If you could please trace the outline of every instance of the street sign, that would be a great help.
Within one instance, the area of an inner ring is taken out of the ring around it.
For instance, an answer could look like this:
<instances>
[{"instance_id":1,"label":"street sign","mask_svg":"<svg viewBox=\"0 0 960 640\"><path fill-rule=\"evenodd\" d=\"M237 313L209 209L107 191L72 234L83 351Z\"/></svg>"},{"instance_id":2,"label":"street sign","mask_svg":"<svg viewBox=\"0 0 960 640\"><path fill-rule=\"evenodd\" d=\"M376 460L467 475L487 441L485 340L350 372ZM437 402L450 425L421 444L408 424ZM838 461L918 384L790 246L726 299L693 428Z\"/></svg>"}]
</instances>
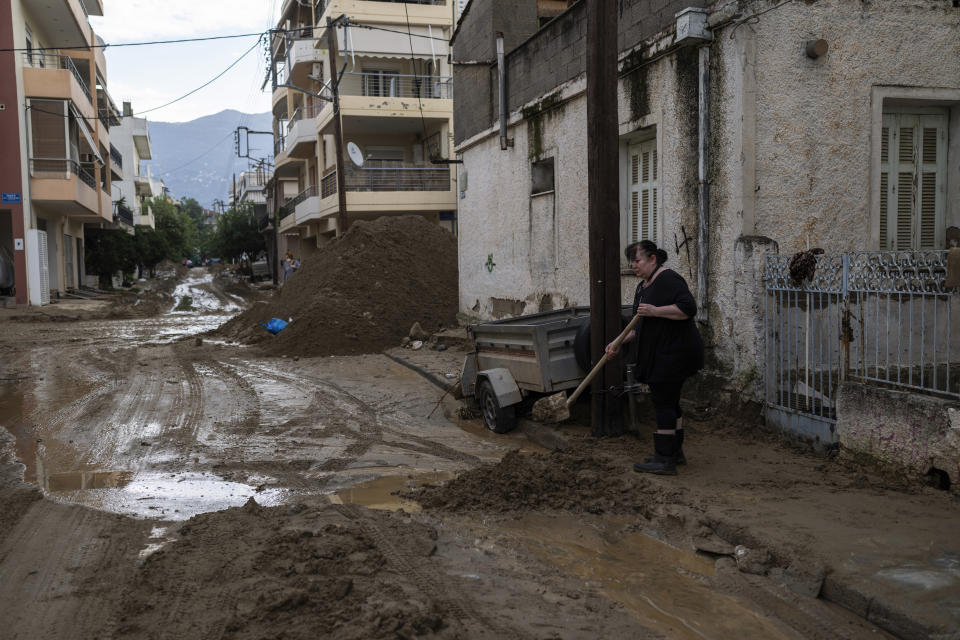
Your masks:
<instances>
[{"instance_id":1,"label":"street sign","mask_svg":"<svg viewBox=\"0 0 960 640\"><path fill-rule=\"evenodd\" d=\"M21 204L22 202L21 193L11 193L3 192L1 197L2 199L2 203L7 204Z\"/></svg>"}]
</instances>

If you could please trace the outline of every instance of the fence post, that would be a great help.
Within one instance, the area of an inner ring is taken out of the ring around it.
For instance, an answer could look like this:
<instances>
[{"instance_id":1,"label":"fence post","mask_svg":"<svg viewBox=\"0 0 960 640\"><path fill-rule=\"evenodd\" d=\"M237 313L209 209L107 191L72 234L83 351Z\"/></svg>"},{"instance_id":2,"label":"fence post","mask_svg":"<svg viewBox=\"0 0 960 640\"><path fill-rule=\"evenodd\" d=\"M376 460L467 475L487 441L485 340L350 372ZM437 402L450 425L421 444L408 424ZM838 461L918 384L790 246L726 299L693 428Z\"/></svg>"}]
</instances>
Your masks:
<instances>
[{"instance_id":1,"label":"fence post","mask_svg":"<svg viewBox=\"0 0 960 640\"><path fill-rule=\"evenodd\" d=\"M850 367L850 344L852 336L852 329L850 319L849 296L848 288L849 284L849 254L843 253L842 259L841 314L842 312L841 326L841 346L842 350L839 377L840 382L845 381Z\"/></svg>"}]
</instances>

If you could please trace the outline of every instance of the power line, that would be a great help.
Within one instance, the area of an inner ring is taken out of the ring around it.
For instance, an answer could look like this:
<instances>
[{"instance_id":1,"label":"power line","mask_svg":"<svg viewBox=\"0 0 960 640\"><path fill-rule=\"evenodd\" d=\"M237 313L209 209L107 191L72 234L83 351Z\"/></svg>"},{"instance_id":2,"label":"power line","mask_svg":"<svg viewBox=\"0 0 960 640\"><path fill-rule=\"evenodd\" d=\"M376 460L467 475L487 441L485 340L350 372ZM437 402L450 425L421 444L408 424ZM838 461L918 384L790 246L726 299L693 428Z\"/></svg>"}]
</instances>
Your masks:
<instances>
[{"instance_id":1,"label":"power line","mask_svg":"<svg viewBox=\"0 0 960 640\"><path fill-rule=\"evenodd\" d=\"M122 43L112 44L108 43L78 46L44 47L20 48L6 48L0 49L0 52L36 52L54 50L86 50L99 48L141 46L183 43L239 38L257 36L263 36L265 32L234 34L229 35L167 40Z\"/></svg>"},{"instance_id":2,"label":"power line","mask_svg":"<svg viewBox=\"0 0 960 640\"><path fill-rule=\"evenodd\" d=\"M227 73L231 69L235 66L262 42L262 36L252 47L247 50L236 59L226 68L214 77L198 87L181 96L162 105L148 109L129 115L121 115L120 118L134 117L169 106L186 98L211 84ZM46 111L31 105L28 108L53 115L66 116L50 111ZM84 120L93 121L97 117L88 117L80 115Z\"/></svg>"}]
</instances>

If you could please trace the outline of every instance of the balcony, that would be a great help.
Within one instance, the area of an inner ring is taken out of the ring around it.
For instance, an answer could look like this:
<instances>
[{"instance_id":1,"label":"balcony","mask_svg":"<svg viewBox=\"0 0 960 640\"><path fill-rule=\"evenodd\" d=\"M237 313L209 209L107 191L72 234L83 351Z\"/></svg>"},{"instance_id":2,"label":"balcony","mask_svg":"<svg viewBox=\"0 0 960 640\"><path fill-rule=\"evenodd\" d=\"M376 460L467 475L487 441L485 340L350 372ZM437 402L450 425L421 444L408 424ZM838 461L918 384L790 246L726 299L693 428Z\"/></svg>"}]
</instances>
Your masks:
<instances>
[{"instance_id":1,"label":"balcony","mask_svg":"<svg viewBox=\"0 0 960 640\"><path fill-rule=\"evenodd\" d=\"M298 39L293 41L293 45L290 49L290 64L295 81L301 80L301 75L299 72L300 65L323 62L323 53L325 49L318 49L314 46L317 40L310 38L308 39ZM308 68L303 74L303 78L313 70Z\"/></svg>"},{"instance_id":2,"label":"balcony","mask_svg":"<svg viewBox=\"0 0 960 640\"><path fill-rule=\"evenodd\" d=\"M118 149L112 144L110 144L109 153L111 160L111 171L115 177L115 179L122 179L122 173L123 163L122 155Z\"/></svg>"},{"instance_id":3,"label":"balcony","mask_svg":"<svg viewBox=\"0 0 960 640\"><path fill-rule=\"evenodd\" d=\"M130 227L134 226L134 215L132 210L124 204L116 204L116 212L114 215L115 221L119 223Z\"/></svg>"},{"instance_id":4,"label":"balcony","mask_svg":"<svg viewBox=\"0 0 960 640\"><path fill-rule=\"evenodd\" d=\"M94 175L74 160L66 158L31 158L29 162L30 170L32 199L51 209L67 215L86 217L100 217L100 199Z\"/></svg>"},{"instance_id":5,"label":"balcony","mask_svg":"<svg viewBox=\"0 0 960 640\"><path fill-rule=\"evenodd\" d=\"M336 17L344 12L359 23L378 22L396 24L404 24L409 16L409 23L415 26L427 24L448 26L452 24L451 12L445 0L323 0L318 10L318 23L325 23L324 16Z\"/></svg>"},{"instance_id":6,"label":"balcony","mask_svg":"<svg viewBox=\"0 0 960 640\"><path fill-rule=\"evenodd\" d=\"M142 160L152 159L152 147L149 135L148 123L146 118L140 118L132 117L132 135L138 158Z\"/></svg>"},{"instance_id":7,"label":"balcony","mask_svg":"<svg viewBox=\"0 0 960 640\"><path fill-rule=\"evenodd\" d=\"M348 167L345 172L345 191L379 192L418 191L449 191L451 187L450 169L445 167L441 168L411 165L412 166L372 168L358 168Z\"/></svg>"},{"instance_id":8,"label":"balcony","mask_svg":"<svg viewBox=\"0 0 960 640\"><path fill-rule=\"evenodd\" d=\"M296 110L287 124L284 148L289 157L306 158L313 154L314 143L317 139L317 129L315 119L322 107L312 106L304 106Z\"/></svg>"},{"instance_id":9,"label":"balcony","mask_svg":"<svg viewBox=\"0 0 960 640\"><path fill-rule=\"evenodd\" d=\"M68 56L35 52L33 53L24 53L22 57L24 70L23 77L25 95L30 98L50 98L71 100L78 108L84 116L90 119L94 118L93 102L89 87L73 62Z\"/></svg>"},{"instance_id":10,"label":"balcony","mask_svg":"<svg viewBox=\"0 0 960 640\"><path fill-rule=\"evenodd\" d=\"M82 3L78 0L23 0L23 5L30 8L30 12L37 16L42 16L41 24L34 27L43 27L39 30L55 29L58 46L80 48L89 46L89 35L90 29L87 18L88 11L85 6L86 2Z\"/></svg>"},{"instance_id":11,"label":"balcony","mask_svg":"<svg viewBox=\"0 0 960 640\"><path fill-rule=\"evenodd\" d=\"M339 88L340 95L347 95L371 97L398 98L442 99L452 100L453 96L452 77L443 76L408 75L385 73L344 72Z\"/></svg>"}]
</instances>

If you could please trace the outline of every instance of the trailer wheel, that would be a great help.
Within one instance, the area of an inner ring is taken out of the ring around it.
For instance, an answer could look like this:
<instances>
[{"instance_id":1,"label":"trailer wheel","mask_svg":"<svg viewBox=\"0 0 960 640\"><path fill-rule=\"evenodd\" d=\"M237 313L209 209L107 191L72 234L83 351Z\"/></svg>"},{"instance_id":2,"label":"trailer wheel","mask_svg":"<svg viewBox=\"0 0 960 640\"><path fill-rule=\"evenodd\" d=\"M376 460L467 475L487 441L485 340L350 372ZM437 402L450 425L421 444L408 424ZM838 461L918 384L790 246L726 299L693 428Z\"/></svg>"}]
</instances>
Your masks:
<instances>
[{"instance_id":1,"label":"trailer wheel","mask_svg":"<svg viewBox=\"0 0 960 640\"><path fill-rule=\"evenodd\" d=\"M515 406L501 407L491 384L488 380L484 379L477 385L477 396L484 422L488 429L499 434L506 433L514 429L516 425L516 413Z\"/></svg>"}]
</instances>

